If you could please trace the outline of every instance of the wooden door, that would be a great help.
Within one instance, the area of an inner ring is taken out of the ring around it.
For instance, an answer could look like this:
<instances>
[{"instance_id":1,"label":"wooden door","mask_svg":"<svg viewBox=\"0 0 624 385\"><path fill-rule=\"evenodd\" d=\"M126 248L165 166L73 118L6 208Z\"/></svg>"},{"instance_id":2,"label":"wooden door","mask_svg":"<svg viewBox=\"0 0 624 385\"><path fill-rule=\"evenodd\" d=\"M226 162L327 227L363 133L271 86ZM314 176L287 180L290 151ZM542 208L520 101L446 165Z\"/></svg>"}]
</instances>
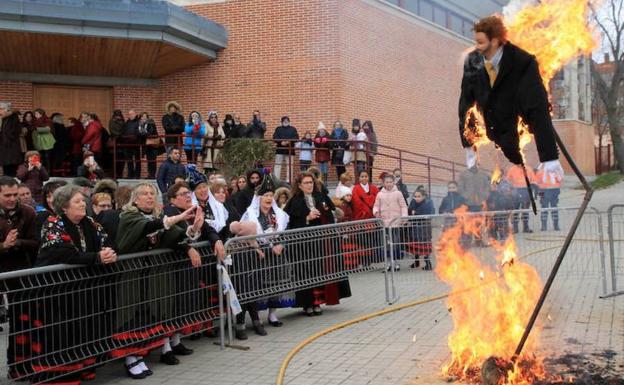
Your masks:
<instances>
[{"instance_id":1,"label":"wooden door","mask_svg":"<svg viewBox=\"0 0 624 385\"><path fill-rule=\"evenodd\" d=\"M112 114L113 92L112 88L104 87L90 87L68 86L44 85L34 85L33 104L34 108L43 108L49 117L56 112L62 113L67 120L70 117L78 118L81 112L85 112L96 113L105 127Z\"/></svg>"}]
</instances>

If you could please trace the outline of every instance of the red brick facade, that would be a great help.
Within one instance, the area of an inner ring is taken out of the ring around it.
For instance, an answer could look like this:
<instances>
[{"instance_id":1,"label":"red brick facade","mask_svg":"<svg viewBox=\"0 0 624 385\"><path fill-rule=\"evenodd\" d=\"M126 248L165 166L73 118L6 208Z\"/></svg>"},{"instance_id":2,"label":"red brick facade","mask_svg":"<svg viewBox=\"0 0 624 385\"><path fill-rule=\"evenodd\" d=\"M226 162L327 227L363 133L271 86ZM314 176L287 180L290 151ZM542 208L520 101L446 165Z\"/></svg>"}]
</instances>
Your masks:
<instances>
[{"instance_id":1,"label":"red brick facade","mask_svg":"<svg viewBox=\"0 0 624 385\"><path fill-rule=\"evenodd\" d=\"M373 121L380 144L463 163L464 158L457 132L457 104L462 66L461 53L470 46L467 40L378 0L247 0L188 6L189 10L224 25L229 33L228 47L219 53L216 61L188 69L161 79L159 87L114 87L114 108L147 110L159 124L166 100L175 100L181 103L185 115L195 108L204 115L211 110L217 110L222 119L225 113L236 112L247 123L253 109L261 109L271 135L281 115L290 115L292 124L302 133L307 129L315 130L320 120L328 127L339 118L348 128L353 117ZM18 109L32 108L32 88L29 83L0 82L0 100L11 100ZM375 165L386 170L399 166L398 152L379 148L386 155ZM402 167L422 180L428 174L425 166L415 167L415 163L403 162ZM450 178L452 174L433 170L441 182ZM491 167L490 157L484 155L484 163ZM417 156L404 156L413 160L425 161Z\"/></svg>"}]
</instances>

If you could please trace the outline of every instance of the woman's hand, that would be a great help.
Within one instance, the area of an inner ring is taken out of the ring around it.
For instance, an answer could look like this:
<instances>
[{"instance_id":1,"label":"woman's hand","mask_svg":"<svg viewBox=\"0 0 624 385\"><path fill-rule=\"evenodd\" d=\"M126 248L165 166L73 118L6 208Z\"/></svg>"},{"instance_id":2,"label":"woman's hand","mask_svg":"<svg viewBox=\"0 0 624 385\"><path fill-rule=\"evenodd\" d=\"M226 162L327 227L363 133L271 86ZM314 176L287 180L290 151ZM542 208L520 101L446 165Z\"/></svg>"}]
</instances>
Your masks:
<instances>
[{"instance_id":1,"label":"woman's hand","mask_svg":"<svg viewBox=\"0 0 624 385\"><path fill-rule=\"evenodd\" d=\"M217 258L220 262L224 261L226 252L222 241L220 240L216 242L214 247L214 251Z\"/></svg>"},{"instance_id":2,"label":"woman's hand","mask_svg":"<svg viewBox=\"0 0 624 385\"><path fill-rule=\"evenodd\" d=\"M316 219L320 217L320 213L316 208L312 208L314 209L311 209L309 214L306 216L306 220L309 221L315 220Z\"/></svg>"},{"instance_id":3,"label":"woman's hand","mask_svg":"<svg viewBox=\"0 0 624 385\"><path fill-rule=\"evenodd\" d=\"M193 233L197 233L201 232L205 217L204 213L200 206L196 206L194 221L193 226Z\"/></svg>"},{"instance_id":4,"label":"woman's hand","mask_svg":"<svg viewBox=\"0 0 624 385\"><path fill-rule=\"evenodd\" d=\"M99 257L102 264L106 264L113 263L117 261L117 255L115 251L111 248L107 247L104 247L99 253Z\"/></svg>"},{"instance_id":5,"label":"woman's hand","mask_svg":"<svg viewBox=\"0 0 624 385\"><path fill-rule=\"evenodd\" d=\"M284 246L282 245L274 245L272 249L274 254L277 255L281 255L284 249Z\"/></svg>"},{"instance_id":6,"label":"woman's hand","mask_svg":"<svg viewBox=\"0 0 624 385\"><path fill-rule=\"evenodd\" d=\"M173 222L172 225L183 221L187 221L193 219L195 215L196 206L192 206L192 207L177 215L172 217Z\"/></svg>"},{"instance_id":7,"label":"woman's hand","mask_svg":"<svg viewBox=\"0 0 624 385\"><path fill-rule=\"evenodd\" d=\"M201 265L201 257L197 250L192 247L190 247L187 252L187 254L189 257L191 261L192 266L196 268L200 267Z\"/></svg>"}]
</instances>

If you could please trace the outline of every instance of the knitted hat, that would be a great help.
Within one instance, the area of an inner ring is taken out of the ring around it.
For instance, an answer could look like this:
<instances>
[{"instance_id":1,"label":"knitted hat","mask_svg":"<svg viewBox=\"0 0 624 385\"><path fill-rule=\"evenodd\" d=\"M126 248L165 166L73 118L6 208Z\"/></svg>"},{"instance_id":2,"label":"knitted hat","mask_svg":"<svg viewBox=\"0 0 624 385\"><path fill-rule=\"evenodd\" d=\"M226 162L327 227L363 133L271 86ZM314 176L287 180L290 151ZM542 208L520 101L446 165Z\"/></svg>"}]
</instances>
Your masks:
<instances>
[{"instance_id":1,"label":"knitted hat","mask_svg":"<svg viewBox=\"0 0 624 385\"><path fill-rule=\"evenodd\" d=\"M339 199L341 199L343 198L347 195L352 195L352 188L348 187L344 185L339 185L336 189L335 197Z\"/></svg>"},{"instance_id":2,"label":"knitted hat","mask_svg":"<svg viewBox=\"0 0 624 385\"><path fill-rule=\"evenodd\" d=\"M322 129L326 131L327 131L326 128L326 127L323 122L319 122L317 129L317 130L321 130Z\"/></svg>"}]
</instances>

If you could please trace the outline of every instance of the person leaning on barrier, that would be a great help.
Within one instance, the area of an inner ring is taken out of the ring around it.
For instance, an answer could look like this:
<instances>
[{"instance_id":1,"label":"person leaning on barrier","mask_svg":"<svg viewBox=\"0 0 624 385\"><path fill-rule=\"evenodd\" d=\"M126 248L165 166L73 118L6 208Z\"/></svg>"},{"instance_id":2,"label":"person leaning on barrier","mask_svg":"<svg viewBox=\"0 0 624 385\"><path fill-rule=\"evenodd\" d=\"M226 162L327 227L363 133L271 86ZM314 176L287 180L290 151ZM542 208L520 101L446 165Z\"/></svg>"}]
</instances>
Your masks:
<instances>
[{"instance_id":1,"label":"person leaning on barrier","mask_svg":"<svg viewBox=\"0 0 624 385\"><path fill-rule=\"evenodd\" d=\"M335 206L329 197L320 190L313 174L304 171L296 177L292 192L292 196L284 210L291 217L287 229L296 229L331 224L335 222L333 214ZM332 239L319 239L307 242L299 248L297 252L293 252L293 264L296 270L296 278L300 280L319 279L327 272L326 261L322 260L320 256L336 256L338 245L334 243ZM296 306L301 307L307 316L321 315L322 311L320 305L325 303L329 305L338 304L340 298L350 297L351 293L348 278L340 281L297 291L296 296ZM313 256L317 256L312 261L308 260Z\"/></svg>"},{"instance_id":2,"label":"person leaning on barrier","mask_svg":"<svg viewBox=\"0 0 624 385\"><path fill-rule=\"evenodd\" d=\"M411 221L411 235L409 238L409 250L415 257L415 262L410 265L411 268L416 268L420 266L420 257L422 257L425 263L424 270L432 270L432 265L430 259L430 255L432 251L432 218L419 218ZM416 216L431 215L435 214L435 208L431 199L426 195L424 191L416 189L413 194L413 198L409 205L408 210L409 216Z\"/></svg>"},{"instance_id":3,"label":"person leaning on barrier","mask_svg":"<svg viewBox=\"0 0 624 385\"><path fill-rule=\"evenodd\" d=\"M139 183L133 188L130 200L123 208L120 219L116 240L120 253L131 253L163 248L172 248L179 251L185 251L190 259L192 266L196 268L201 266L201 257L197 250L189 245L188 238L196 240L201 234L201 228L203 224L203 215L197 215L197 208L193 207L178 214L169 217L162 214L156 199L157 193L156 187L149 183ZM179 333L174 334L172 338L164 337L156 341L150 340L137 343L135 339L129 337L125 338L125 333L120 333L119 342L134 347L133 354L126 357L126 367L128 375L135 380L144 378L152 373L145 363L142 357L148 354L150 349L162 346L161 355L161 362L170 365L178 365L179 361L172 349L181 344ZM165 274L162 278L156 278L148 284L147 291L153 295L158 295L158 286L169 287L169 283L161 280L167 280L169 276ZM139 319L135 320L136 314L128 314L129 319L121 322L120 326L143 322ZM148 317L155 317L158 309L144 309ZM184 223L194 218L193 224L186 227L186 231L177 223ZM177 348L178 352L187 353L189 349Z\"/></svg>"},{"instance_id":4,"label":"person leaning on barrier","mask_svg":"<svg viewBox=\"0 0 624 385\"><path fill-rule=\"evenodd\" d=\"M35 382L44 381L48 383L64 383L78 379L93 379L96 375L94 365L103 348L95 346L104 337L109 337L104 330L105 319L100 315L105 313L105 309L97 309L95 304L85 308L84 303L90 295L99 298L98 304L106 304L111 299L96 288L81 288L79 293L68 284L56 289L67 289L67 295L56 295L55 300L43 299L39 310L30 314L34 325L41 325L33 336L32 346L42 346L38 357L33 357L34 364L39 368ZM94 265L115 263L117 259L117 253L111 246L110 239L100 225L87 215L85 198L79 186L67 185L55 190L52 203L55 215L48 217L42 229L42 241L35 264L36 267L60 264ZM67 336L66 328L75 332Z\"/></svg>"}]
</instances>

